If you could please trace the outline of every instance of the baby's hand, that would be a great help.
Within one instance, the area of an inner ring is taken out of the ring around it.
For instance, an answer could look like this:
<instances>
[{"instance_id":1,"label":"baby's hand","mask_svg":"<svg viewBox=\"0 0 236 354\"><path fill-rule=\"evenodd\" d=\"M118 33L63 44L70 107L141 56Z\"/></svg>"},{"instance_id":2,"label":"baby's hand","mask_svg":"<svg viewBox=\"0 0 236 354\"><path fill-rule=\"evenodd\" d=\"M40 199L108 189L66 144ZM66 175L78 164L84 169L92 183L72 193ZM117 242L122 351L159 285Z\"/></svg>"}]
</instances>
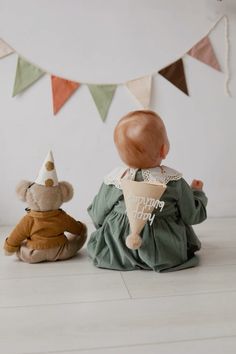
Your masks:
<instances>
[{"instance_id":1,"label":"baby's hand","mask_svg":"<svg viewBox=\"0 0 236 354\"><path fill-rule=\"evenodd\" d=\"M203 182L200 180L193 180L191 184L191 188L198 190L202 190L203 188Z\"/></svg>"}]
</instances>

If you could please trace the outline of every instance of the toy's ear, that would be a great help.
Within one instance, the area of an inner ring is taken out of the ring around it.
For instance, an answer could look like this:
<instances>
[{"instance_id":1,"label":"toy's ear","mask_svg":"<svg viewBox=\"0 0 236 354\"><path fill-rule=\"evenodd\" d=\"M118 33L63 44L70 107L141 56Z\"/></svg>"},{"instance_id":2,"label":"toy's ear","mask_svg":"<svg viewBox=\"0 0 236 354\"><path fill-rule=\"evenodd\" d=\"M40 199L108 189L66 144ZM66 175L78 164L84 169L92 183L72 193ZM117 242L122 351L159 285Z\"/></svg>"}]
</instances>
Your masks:
<instances>
[{"instance_id":1,"label":"toy's ear","mask_svg":"<svg viewBox=\"0 0 236 354\"><path fill-rule=\"evenodd\" d=\"M63 182L59 182L59 186L61 191L62 199L63 202L67 202L72 199L73 195L73 188L71 184L65 181L61 181Z\"/></svg>"},{"instance_id":2,"label":"toy's ear","mask_svg":"<svg viewBox=\"0 0 236 354\"><path fill-rule=\"evenodd\" d=\"M23 180L16 186L16 193L19 199L24 202L26 201L26 194L28 187L34 182Z\"/></svg>"}]
</instances>

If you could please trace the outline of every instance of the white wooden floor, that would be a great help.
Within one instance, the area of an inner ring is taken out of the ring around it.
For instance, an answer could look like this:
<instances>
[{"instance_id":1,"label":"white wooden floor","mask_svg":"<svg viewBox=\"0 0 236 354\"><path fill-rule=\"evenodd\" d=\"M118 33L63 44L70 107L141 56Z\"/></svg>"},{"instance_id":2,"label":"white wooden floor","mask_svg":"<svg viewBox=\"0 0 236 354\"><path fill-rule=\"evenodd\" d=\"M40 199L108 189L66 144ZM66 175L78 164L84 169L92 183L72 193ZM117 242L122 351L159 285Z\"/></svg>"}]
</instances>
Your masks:
<instances>
[{"instance_id":1,"label":"white wooden floor","mask_svg":"<svg viewBox=\"0 0 236 354\"><path fill-rule=\"evenodd\" d=\"M203 248L200 253L201 265L196 268L178 272L163 274L146 271L120 272L98 269L93 266L87 256L85 250L77 257L69 261L31 265L20 262L15 257L5 257L1 249L0 261L0 354L46 353L65 354L73 353L86 354L194 354L192 353L236 354L236 219L210 219L195 228L202 242ZM10 228L1 226L0 231L2 243Z\"/></svg>"}]
</instances>

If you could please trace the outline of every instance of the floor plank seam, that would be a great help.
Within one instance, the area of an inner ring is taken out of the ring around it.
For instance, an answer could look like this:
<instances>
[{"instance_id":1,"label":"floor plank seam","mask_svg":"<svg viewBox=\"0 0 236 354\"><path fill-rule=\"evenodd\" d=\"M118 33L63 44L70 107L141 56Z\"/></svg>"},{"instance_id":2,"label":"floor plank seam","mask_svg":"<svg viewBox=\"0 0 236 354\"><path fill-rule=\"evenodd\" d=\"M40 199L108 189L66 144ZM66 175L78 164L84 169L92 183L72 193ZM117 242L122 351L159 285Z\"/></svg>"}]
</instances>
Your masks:
<instances>
[{"instance_id":1,"label":"floor plank seam","mask_svg":"<svg viewBox=\"0 0 236 354\"><path fill-rule=\"evenodd\" d=\"M70 302L66 303L66 302L38 304L28 305L22 305L4 306L0 306L1 311L2 310L13 309L21 309L42 307L67 305L69 306L86 304L103 303L121 302L128 301L140 301L154 299L159 300L157 299L164 298L187 297L207 295L221 294L225 293L226 294L236 293L236 289L234 290L210 291L194 293L173 294L169 295L160 295L144 297L134 297L130 298L130 297L125 298L111 299L96 300L86 301Z\"/></svg>"},{"instance_id":2,"label":"floor plank seam","mask_svg":"<svg viewBox=\"0 0 236 354\"><path fill-rule=\"evenodd\" d=\"M126 289L130 299L133 299L132 294L130 292L125 280L123 276L122 272L120 272L120 275L123 283Z\"/></svg>"},{"instance_id":3,"label":"floor plank seam","mask_svg":"<svg viewBox=\"0 0 236 354\"><path fill-rule=\"evenodd\" d=\"M24 276L12 277L4 278L0 276L0 280L20 280L29 279L50 278L66 278L71 277L90 276L95 276L106 275L109 273L104 271L103 271L100 273L80 273L82 274L72 273L60 274L42 275Z\"/></svg>"},{"instance_id":4,"label":"floor plank seam","mask_svg":"<svg viewBox=\"0 0 236 354\"><path fill-rule=\"evenodd\" d=\"M17 354L52 354L56 353L58 354L62 354L66 352L75 353L73 352L89 351L93 352L99 350L117 349L128 348L143 347L157 345L163 345L185 343L198 342L205 341L222 339L229 338L236 338L236 332L234 335L224 336L200 337L196 338L184 339L169 341L162 341L156 342L127 344L121 345L102 347L93 347L89 348L89 347L74 349L69 349L57 350L42 352L43 351L37 352L22 352Z\"/></svg>"}]
</instances>

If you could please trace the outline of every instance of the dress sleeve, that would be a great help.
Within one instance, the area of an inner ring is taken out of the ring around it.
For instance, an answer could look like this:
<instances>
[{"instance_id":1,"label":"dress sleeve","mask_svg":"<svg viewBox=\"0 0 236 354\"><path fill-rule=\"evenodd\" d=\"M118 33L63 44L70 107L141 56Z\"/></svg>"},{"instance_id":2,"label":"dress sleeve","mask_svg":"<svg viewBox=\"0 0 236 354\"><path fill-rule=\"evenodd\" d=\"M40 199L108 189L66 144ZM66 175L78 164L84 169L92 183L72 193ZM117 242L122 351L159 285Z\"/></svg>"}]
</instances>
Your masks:
<instances>
[{"instance_id":1,"label":"dress sleeve","mask_svg":"<svg viewBox=\"0 0 236 354\"><path fill-rule=\"evenodd\" d=\"M180 214L184 222L189 225L192 225L200 223L206 219L207 217L206 207L208 199L203 191L195 190L190 187L186 181L182 177L179 184L179 198L177 202Z\"/></svg>"},{"instance_id":2,"label":"dress sleeve","mask_svg":"<svg viewBox=\"0 0 236 354\"><path fill-rule=\"evenodd\" d=\"M97 228L101 227L106 217L112 209L113 207L119 199L123 197L123 194L121 190L117 188L113 185L107 185L103 183L98 193L95 197L92 203L88 208L87 210L93 222L95 227Z\"/></svg>"},{"instance_id":3,"label":"dress sleeve","mask_svg":"<svg viewBox=\"0 0 236 354\"><path fill-rule=\"evenodd\" d=\"M21 244L26 238L30 236L30 217L26 215L21 220L16 226L11 233L6 239L4 245L4 249L8 252L13 253L17 251Z\"/></svg>"}]
</instances>

